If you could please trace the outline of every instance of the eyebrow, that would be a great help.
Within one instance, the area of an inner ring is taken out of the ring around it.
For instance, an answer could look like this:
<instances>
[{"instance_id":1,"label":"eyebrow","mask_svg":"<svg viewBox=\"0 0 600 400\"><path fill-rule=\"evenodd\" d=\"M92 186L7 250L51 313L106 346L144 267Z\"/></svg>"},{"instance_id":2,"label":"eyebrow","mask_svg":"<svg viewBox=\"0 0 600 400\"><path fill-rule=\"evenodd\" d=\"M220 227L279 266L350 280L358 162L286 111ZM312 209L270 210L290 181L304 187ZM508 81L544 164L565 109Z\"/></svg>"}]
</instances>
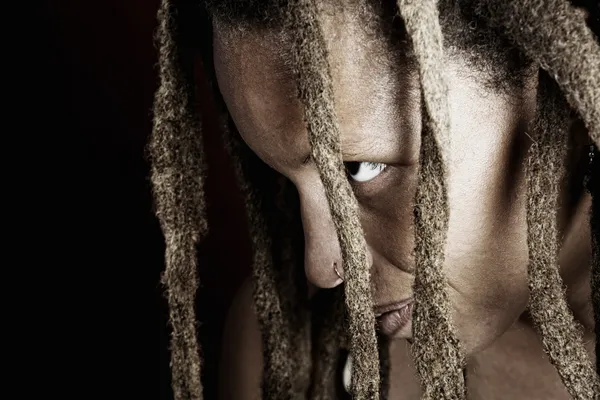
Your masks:
<instances>
[{"instance_id":1,"label":"eyebrow","mask_svg":"<svg viewBox=\"0 0 600 400\"><path fill-rule=\"evenodd\" d=\"M381 137L377 136L374 140L357 142L359 141L353 141L347 144L348 149L342 150L342 156L352 159L362 157L365 153L374 152L378 152L387 147L386 144L381 141ZM301 160L301 165L309 165L312 161L312 156L310 151Z\"/></svg>"}]
</instances>

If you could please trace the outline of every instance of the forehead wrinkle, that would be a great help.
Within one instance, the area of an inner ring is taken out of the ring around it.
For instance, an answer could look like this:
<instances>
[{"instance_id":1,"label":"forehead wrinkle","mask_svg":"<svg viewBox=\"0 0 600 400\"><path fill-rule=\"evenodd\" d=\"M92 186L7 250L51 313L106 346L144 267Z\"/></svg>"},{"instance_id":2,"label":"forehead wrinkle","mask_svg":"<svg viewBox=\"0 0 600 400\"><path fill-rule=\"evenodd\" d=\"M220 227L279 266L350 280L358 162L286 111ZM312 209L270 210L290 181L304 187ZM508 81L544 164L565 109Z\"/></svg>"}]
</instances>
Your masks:
<instances>
[{"instance_id":1,"label":"forehead wrinkle","mask_svg":"<svg viewBox=\"0 0 600 400\"><path fill-rule=\"evenodd\" d=\"M387 138L391 135L377 135L375 134L367 136L358 134L350 135L342 135L341 139L342 145L342 153L345 160L366 161L370 160L361 160L361 157L369 156L379 154L387 149L391 143L388 143L384 137ZM392 135L393 137L397 137L397 135Z\"/></svg>"},{"instance_id":2,"label":"forehead wrinkle","mask_svg":"<svg viewBox=\"0 0 600 400\"><path fill-rule=\"evenodd\" d=\"M235 90L238 94L232 99L241 109L245 120L250 122L247 129L253 129L256 137L265 142L271 142L270 146L259 150L273 167L291 164L300 165L310 150L302 106L297 96L295 84L286 51L286 33L270 31L233 31L220 26L219 35L215 35L221 42L221 57L225 53L229 79L242 85ZM341 28L329 21L326 34L334 81L334 93L344 158L359 158L373 155L397 143L404 123L404 113L408 112L401 99L412 85L399 84L405 79L397 77L406 73L406 63L393 66L380 57L372 58L384 49L373 40L365 41L365 35L355 27L349 36L347 29L337 46L333 47L330 34ZM393 103L402 105L396 109L385 106Z\"/></svg>"}]
</instances>

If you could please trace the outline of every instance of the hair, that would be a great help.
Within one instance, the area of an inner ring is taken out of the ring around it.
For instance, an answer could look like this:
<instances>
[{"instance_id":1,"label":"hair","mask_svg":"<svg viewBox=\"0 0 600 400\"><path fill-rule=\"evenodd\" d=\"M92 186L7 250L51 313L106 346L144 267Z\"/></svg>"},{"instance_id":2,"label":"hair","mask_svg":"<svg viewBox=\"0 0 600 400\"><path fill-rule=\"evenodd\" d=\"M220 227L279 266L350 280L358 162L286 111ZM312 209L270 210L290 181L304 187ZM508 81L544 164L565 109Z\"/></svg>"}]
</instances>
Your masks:
<instances>
[{"instance_id":1,"label":"hair","mask_svg":"<svg viewBox=\"0 0 600 400\"><path fill-rule=\"evenodd\" d=\"M172 386L176 399L202 399L200 347L197 338L194 304L198 284L195 246L207 233L203 179L205 175L200 118L195 98L194 53L203 54L203 65L211 80L210 20L215 18L226 23L283 28L292 33L291 63L304 113L312 157L318 169L341 248L345 280L344 286L312 301L323 306L320 313L310 313L305 284L298 274L301 252L293 239L299 225L292 199L280 202L289 213L273 213L274 201L259 178L256 158L239 137L215 86L213 93L219 104L225 141L236 167L236 176L246 200L250 231L254 252L253 269L255 305L263 339L264 363L262 394L264 399L333 398L337 389L333 383L342 345L348 347L353 361L352 392L355 399L386 398L388 361L384 342L376 336L364 235L359 221L357 202L345 175L326 48L314 0L222 1L162 0L158 15L159 85L154 104L154 127L149 146L156 211L166 240L164 284L170 309ZM565 0L426 0L416 1L398 0L392 14L399 14L420 76L423 120L418 182L415 198L415 268L412 351L425 399L466 399L465 358L452 321L443 268L449 213L447 201L445 147L449 138L449 109L442 62L444 51L461 51L468 61L486 73L494 89L507 90L522 83L525 71L532 66L540 71L535 117L529 131L532 142L526 158L529 310L549 360L555 366L569 394L575 399L599 399L598 362L595 368L582 343L582 329L569 310L558 268L559 236L557 222L560 183L564 179L570 115L576 113L588 131L597 160L600 137L600 45L581 13ZM591 167L587 186L593 196L591 284L596 336L596 355L600 354L600 236L597 187L600 169ZM282 196L293 196L293 189L283 187ZM205 33L198 34L199 17Z\"/></svg>"}]
</instances>

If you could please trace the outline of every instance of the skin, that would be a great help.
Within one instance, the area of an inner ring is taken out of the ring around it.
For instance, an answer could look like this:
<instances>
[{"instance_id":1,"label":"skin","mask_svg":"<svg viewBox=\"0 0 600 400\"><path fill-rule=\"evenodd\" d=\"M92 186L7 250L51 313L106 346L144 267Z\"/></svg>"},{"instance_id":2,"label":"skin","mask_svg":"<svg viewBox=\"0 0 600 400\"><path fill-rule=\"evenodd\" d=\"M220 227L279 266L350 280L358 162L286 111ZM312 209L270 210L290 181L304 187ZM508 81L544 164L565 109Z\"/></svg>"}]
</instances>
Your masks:
<instances>
[{"instance_id":1,"label":"skin","mask_svg":"<svg viewBox=\"0 0 600 400\"><path fill-rule=\"evenodd\" d=\"M469 388L472 398L498 399L503 398L560 399L568 397L554 368L547 362L526 310L528 295L524 162L529 141L525 131L534 114L537 85L536 74L532 73L523 87L505 95L484 87L482 74L466 65L461 54L451 53L446 60L452 121L450 145L444 149L448 158L448 182L450 215L445 268L455 324L469 363ZM360 215L368 246L374 306L384 305L411 298L414 270L413 202L417 175L421 122L417 72L409 62L363 30L358 19L344 13L323 13L321 23L328 49L344 162L382 162L388 167L368 182L356 182L349 176L360 206ZM220 91L243 140L266 163L293 182L299 192L305 240L305 268L307 279L319 291L343 284L332 267L335 262L342 276L340 251L323 188L314 164L308 160L309 148L302 108L295 96L295 84L282 50L286 45L285 38L273 31L235 30L216 23L214 45L215 67ZM589 287L590 241L587 213L591 203L588 195L565 183L562 192L563 205L559 217L562 242L560 265L569 303L577 320L583 325L590 354L593 358L593 326ZM261 351L258 325L251 309L251 292L246 284L233 304L226 328L222 370L224 399L254 399L260 380ZM391 399L418 399L419 388L409 355L406 339L392 342ZM585 165L585 133L573 125L569 182L581 180L580 165ZM396 336L406 338L411 332L402 331Z\"/></svg>"}]
</instances>

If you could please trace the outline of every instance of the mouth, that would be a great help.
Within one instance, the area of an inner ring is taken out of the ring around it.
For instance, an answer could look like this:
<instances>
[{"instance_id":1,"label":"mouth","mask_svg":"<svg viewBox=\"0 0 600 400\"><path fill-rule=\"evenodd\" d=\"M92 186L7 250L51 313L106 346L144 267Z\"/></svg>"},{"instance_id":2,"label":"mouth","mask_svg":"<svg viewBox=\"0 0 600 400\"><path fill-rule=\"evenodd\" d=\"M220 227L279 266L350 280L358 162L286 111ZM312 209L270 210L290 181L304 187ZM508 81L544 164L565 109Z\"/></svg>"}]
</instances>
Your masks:
<instances>
[{"instance_id":1,"label":"mouth","mask_svg":"<svg viewBox=\"0 0 600 400\"><path fill-rule=\"evenodd\" d=\"M389 337L410 339L412 335L412 312L414 300L411 298L399 302L382 306L375 307L374 311L378 326L380 332Z\"/></svg>"}]
</instances>

